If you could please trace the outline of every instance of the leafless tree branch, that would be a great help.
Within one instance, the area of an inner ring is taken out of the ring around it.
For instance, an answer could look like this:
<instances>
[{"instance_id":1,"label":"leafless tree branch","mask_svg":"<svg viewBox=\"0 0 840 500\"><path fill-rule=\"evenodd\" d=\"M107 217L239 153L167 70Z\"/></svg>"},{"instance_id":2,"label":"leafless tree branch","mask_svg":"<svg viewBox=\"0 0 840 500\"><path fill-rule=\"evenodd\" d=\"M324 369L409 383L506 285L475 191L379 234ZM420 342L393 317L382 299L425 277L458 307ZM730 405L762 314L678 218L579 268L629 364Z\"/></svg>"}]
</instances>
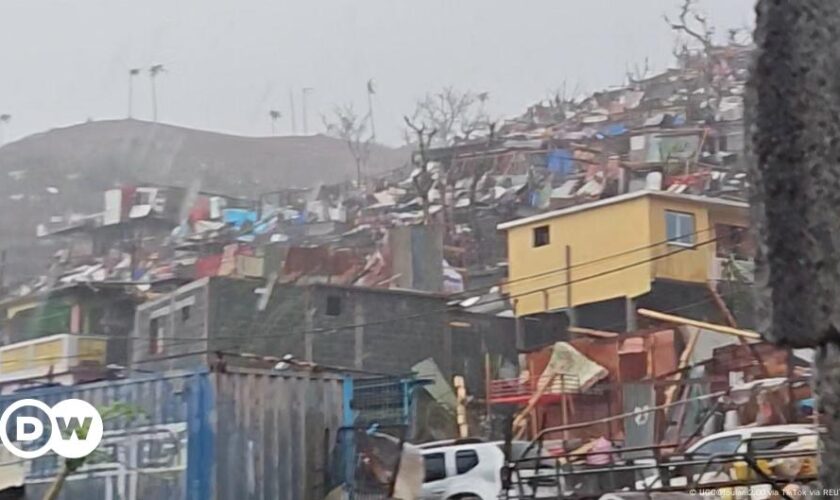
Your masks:
<instances>
[{"instance_id":1,"label":"leafless tree branch","mask_svg":"<svg viewBox=\"0 0 840 500\"><path fill-rule=\"evenodd\" d=\"M328 132L343 140L346 144L356 164L358 186L362 185L363 170L369 160L371 144L373 139L367 128L368 116L361 116L356 113L352 104L342 105L333 108L332 119L321 117Z\"/></svg>"}]
</instances>

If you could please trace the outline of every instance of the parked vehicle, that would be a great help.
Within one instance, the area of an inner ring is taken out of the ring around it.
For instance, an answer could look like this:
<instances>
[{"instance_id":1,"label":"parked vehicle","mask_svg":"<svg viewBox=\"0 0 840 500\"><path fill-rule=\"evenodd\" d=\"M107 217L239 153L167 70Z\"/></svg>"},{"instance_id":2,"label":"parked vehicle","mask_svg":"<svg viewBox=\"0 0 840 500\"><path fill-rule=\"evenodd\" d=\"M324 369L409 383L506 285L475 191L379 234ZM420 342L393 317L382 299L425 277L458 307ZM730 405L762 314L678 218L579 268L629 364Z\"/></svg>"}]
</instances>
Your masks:
<instances>
[{"instance_id":1,"label":"parked vehicle","mask_svg":"<svg viewBox=\"0 0 840 500\"><path fill-rule=\"evenodd\" d=\"M419 446L424 459L425 475L420 500L496 500L503 491L502 471L505 465L505 456L503 450L503 442L485 442L477 440L456 440L430 443ZM515 441L511 443L511 456L522 458L530 443L522 441ZM535 452L529 452L533 457L525 458L536 458Z\"/></svg>"},{"instance_id":2,"label":"parked vehicle","mask_svg":"<svg viewBox=\"0 0 840 500\"><path fill-rule=\"evenodd\" d=\"M756 498L769 498L773 487L770 482L783 486L802 481L806 484L815 477L818 429L811 425L791 425L748 427L707 436L691 446L683 453L665 458L653 458L661 452L660 447L650 447L648 457L638 457L648 449L636 448L625 452L636 457L630 458L619 448L614 453L614 459L608 464L600 466L566 462L561 458L515 459L510 473L512 487L505 492L504 498L522 500L576 498L596 498L602 495L614 494L610 499L629 498L650 494L665 498L691 498L679 495L703 485L720 488L724 491L737 485L751 486ZM736 489L730 489L728 494L733 498L738 498Z\"/></svg>"},{"instance_id":3,"label":"parked vehicle","mask_svg":"<svg viewBox=\"0 0 840 500\"><path fill-rule=\"evenodd\" d=\"M762 458L762 454L793 449L804 452L816 451L816 436L818 431L813 425L789 424L760 427L746 427L718 433L705 437L686 449L683 457L671 457L674 462L693 462L689 465L679 465L657 464L651 459L651 466L645 478L636 483L637 490L662 488L662 479L663 467L667 467L667 472L671 479L666 483L672 487L687 487L690 477L695 484L706 484L731 480L747 480L750 474L746 462L737 458L742 454L755 454L757 465L769 475L773 475L773 465L783 465L777 460ZM797 469L797 473L814 473L815 462L806 456L798 459L802 462ZM734 457L725 463L696 463L707 461L716 457Z\"/></svg>"}]
</instances>

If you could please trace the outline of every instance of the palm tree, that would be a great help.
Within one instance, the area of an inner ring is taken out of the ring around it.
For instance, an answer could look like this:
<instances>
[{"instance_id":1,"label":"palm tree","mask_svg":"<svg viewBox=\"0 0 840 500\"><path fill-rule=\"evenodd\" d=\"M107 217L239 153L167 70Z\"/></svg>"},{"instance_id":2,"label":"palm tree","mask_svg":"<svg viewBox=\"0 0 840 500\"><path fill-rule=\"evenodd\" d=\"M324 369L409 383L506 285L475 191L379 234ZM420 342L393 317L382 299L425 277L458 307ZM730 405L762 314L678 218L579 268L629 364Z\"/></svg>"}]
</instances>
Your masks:
<instances>
[{"instance_id":1,"label":"palm tree","mask_svg":"<svg viewBox=\"0 0 840 500\"><path fill-rule=\"evenodd\" d=\"M149 72L151 83L152 106L153 114L153 121L157 123L157 107L156 84L156 78L160 73L164 73L166 70L162 64L155 64L149 68Z\"/></svg>"},{"instance_id":2,"label":"palm tree","mask_svg":"<svg viewBox=\"0 0 840 500\"><path fill-rule=\"evenodd\" d=\"M8 114L0 114L0 145L3 145L5 142L5 130L11 120L12 115Z\"/></svg>"},{"instance_id":3,"label":"palm tree","mask_svg":"<svg viewBox=\"0 0 840 500\"><path fill-rule=\"evenodd\" d=\"M272 135L276 135L276 122L282 117L282 113L279 111L273 109L269 111L270 120L271 118Z\"/></svg>"},{"instance_id":4,"label":"palm tree","mask_svg":"<svg viewBox=\"0 0 840 500\"><path fill-rule=\"evenodd\" d=\"M134 78L140 74L141 70L138 68L133 68L129 70L128 102L128 118L133 118L133 82Z\"/></svg>"}]
</instances>

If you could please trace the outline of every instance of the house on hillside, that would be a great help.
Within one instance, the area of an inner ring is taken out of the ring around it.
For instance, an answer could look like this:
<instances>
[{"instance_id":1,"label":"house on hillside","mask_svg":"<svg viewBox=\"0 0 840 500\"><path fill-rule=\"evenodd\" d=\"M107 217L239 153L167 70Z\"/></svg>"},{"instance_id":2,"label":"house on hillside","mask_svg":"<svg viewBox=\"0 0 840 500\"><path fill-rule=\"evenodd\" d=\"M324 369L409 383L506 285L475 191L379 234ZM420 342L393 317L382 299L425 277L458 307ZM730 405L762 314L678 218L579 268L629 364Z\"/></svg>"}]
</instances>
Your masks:
<instances>
[{"instance_id":1,"label":"house on hillside","mask_svg":"<svg viewBox=\"0 0 840 500\"><path fill-rule=\"evenodd\" d=\"M132 359L135 369L162 371L185 366L207 366L219 362L219 352L226 365L273 367L288 354L301 362L310 362L326 367L404 376L420 363L431 359L448 381L455 373L465 376L471 394L484 394L485 360L490 359L494 372L506 365L515 372L518 364L514 321L510 318L460 305L443 294L410 290L371 288L322 283L300 284L273 284L269 281L212 277L195 281L139 306L135 318ZM539 335L531 325L532 337Z\"/></svg>"},{"instance_id":2,"label":"house on hillside","mask_svg":"<svg viewBox=\"0 0 840 500\"><path fill-rule=\"evenodd\" d=\"M639 191L501 224L499 229L507 232L509 263L509 274L505 289L519 319L547 315L563 315L578 326L615 331L634 330L636 326L635 308L642 307L664 310L680 309L680 314L694 315L703 319L716 318L719 313L710 295L730 262L738 263L742 275L749 275L750 242L746 231L749 221L747 204L730 200L658 191Z\"/></svg>"},{"instance_id":3,"label":"house on hillside","mask_svg":"<svg viewBox=\"0 0 840 500\"><path fill-rule=\"evenodd\" d=\"M8 383L51 382L70 384L89 377L99 378L107 365L125 366L128 361L135 306L144 300L145 294L134 287L113 283L76 283L58 285L51 289L0 300L0 383L4 392ZM154 294L161 284L149 285L148 293Z\"/></svg>"}]
</instances>

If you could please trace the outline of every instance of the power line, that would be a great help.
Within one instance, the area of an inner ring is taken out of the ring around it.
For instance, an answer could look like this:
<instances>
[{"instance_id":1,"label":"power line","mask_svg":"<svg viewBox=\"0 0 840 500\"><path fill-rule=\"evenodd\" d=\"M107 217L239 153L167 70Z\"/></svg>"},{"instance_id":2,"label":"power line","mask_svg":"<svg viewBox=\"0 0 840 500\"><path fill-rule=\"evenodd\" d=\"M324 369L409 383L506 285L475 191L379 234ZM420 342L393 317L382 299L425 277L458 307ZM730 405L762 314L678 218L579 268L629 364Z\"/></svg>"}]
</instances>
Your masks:
<instances>
[{"instance_id":1,"label":"power line","mask_svg":"<svg viewBox=\"0 0 840 500\"><path fill-rule=\"evenodd\" d=\"M132 364L144 364L170 360L190 356L209 354L221 351L226 355L231 354L221 349L206 349L204 350L173 354L165 356L132 361ZM241 342L231 347L239 347L249 340L257 338L262 339L278 338L278 335L267 335L265 336L235 337L214 337L188 338L170 337L169 340L185 343L213 340L237 340ZM713 301L712 297L704 299L663 310L662 312L669 313L677 312ZM33 358L27 361L43 361L73 359L91 357L90 353L83 355L74 355ZM107 337L102 339L110 342L119 340L132 341L147 341L151 339L131 337ZM0 360L0 365L16 363L21 363L21 360ZM606 330L624 325L623 322L601 327ZM724 298L739 292L734 290L720 295ZM335 327L335 331L348 328L350 326Z\"/></svg>"},{"instance_id":2,"label":"power line","mask_svg":"<svg viewBox=\"0 0 840 500\"><path fill-rule=\"evenodd\" d=\"M676 237L667 239L650 244L594 259L577 263L570 266L566 266L552 269L506 281L504 285L537 278L556 273L562 272L570 269L574 269L601 262L626 255L668 244L689 236L696 236L711 231L713 228L707 228ZM473 292L482 291L485 287L476 287L478 288L464 290L455 295L469 294Z\"/></svg>"},{"instance_id":3,"label":"power line","mask_svg":"<svg viewBox=\"0 0 840 500\"><path fill-rule=\"evenodd\" d=\"M610 269L601 272L565 282L520 293L501 297L479 303L483 306L505 301L554 289L602 277L638 266L664 259L683 252L713 243L719 238L713 238L689 247L681 247L677 250ZM405 321L433 315L444 314L450 311L452 307L448 306L444 308L402 316L367 322L349 324L330 327L324 327L287 333L286 336L299 336L309 334L325 334L362 327ZM204 336L185 339L181 337L155 337L156 339L176 341L183 340L189 342L211 340L241 340L245 337L215 336ZM279 335L253 335L247 337L248 339L269 338L277 338ZM151 340L149 339L135 339L139 340Z\"/></svg>"},{"instance_id":4,"label":"power line","mask_svg":"<svg viewBox=\"0 0 840 500\"><path fill-rule=\"evenodd\" d=\"M241 342L231 347L239 347L249 339L275 339L279 337L291 337L312 334L329 334L362 327L406 321L449 312L452 308L448 306L444 308L397 317L387 318L381 320L328 327L323 327L287 333L283 335L271 334L264 335L238 336L205 336L188 338L175 336L164 336L143 338L135 337L105 337L110 341L121 341L142 342L163 341L179 344L217 340L232 340ZM715 242L719 238L713 238L689 247L681 247L671 252L645 259L580 278L512 295L508 295L480 303L482 306L510 300L594 279L656 261ZM639 248L622 252L583 263L579 263L577 267L634 252L644 248ZM243 326L254 325L254 322L242 321ZM278 324L263 323L271 328ZM698 234L709 230L708 228L694 233ZM154 360L159 360L163 358L149 358L150 362ZM656 246L663 243L657 243L649 246ZM279 313L276 309L272 314Z\"/></svg>"}]
</instances>

